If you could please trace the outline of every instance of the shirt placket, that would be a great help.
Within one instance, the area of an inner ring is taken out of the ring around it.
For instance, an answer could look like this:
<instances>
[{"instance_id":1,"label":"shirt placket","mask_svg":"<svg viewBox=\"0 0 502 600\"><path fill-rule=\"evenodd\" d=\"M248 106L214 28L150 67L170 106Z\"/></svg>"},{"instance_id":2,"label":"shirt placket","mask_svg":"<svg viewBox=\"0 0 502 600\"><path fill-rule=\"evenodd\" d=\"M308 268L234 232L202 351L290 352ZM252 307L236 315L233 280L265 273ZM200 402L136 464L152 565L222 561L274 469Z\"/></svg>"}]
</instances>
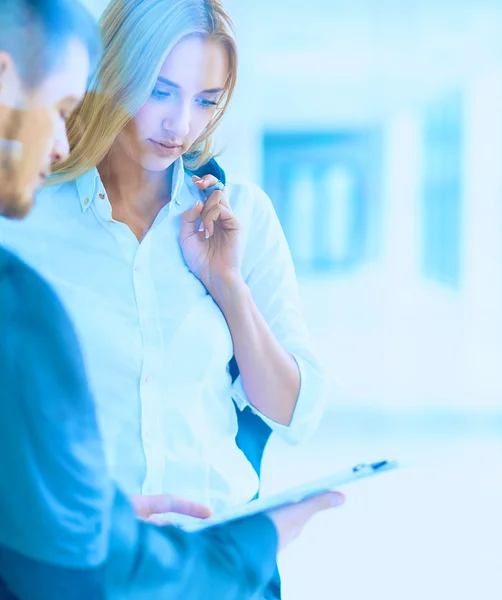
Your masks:
<instances>
[{"instance_id":1,"label":"shirt placket","mask_svg":"<svg viewBox=\"0 0 502 600\"><path fill-rule=\"evenodd\" d=\"M139 385L140 389L141 425L142 444L146 463L146 474L142 490L143 494L162 494L162 487L164 464L164 458L161 445L161 431L159 415L160 411L160 374L162 355L162 339L159 325L155 289L150 267L150 259L152 232L149 232L138 248L133 265L133 278L143 349L143 360Z\"/></svg>"}]
</instances>

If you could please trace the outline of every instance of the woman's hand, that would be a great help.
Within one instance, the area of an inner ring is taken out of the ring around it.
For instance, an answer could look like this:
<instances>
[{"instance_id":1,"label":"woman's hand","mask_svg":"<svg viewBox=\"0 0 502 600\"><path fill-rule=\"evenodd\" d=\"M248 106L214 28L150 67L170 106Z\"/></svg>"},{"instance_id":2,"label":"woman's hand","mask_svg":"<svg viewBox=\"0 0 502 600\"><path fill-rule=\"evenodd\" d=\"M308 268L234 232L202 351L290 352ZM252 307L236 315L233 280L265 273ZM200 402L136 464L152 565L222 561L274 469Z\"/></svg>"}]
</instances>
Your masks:
<instances>
[{"instance_id":1,"label":"woman's hand","mask_svg":"<svg viewBox=\"0 0 502 600\"><path fill-rule=\"evenodd\" d=\"M210 509L203 505L167 494L165 495L152 495L148 496L138 495L134 495L129 498L139 519L148 521L157 525L166 525L171 523L160 515L167 513L174 513L203 519L208 518L212 514Z\"/></svg>"},{"instance_id":2,"label":"woman's hand","mask_svg":"<svg viewBox=\"0 0 502 600\"><path fill-rule=\"evenodd\" d=\"M214 191L204 204L200 201L191 209L183 213L180 236L180 243L183 255L190 270L199 279L214 298L220 288L230 281L234 281L240 277L240 235L239 224L231 209L225 191ZM217 179L211 175L207 175L200 179L194 177L194 182L201 191L217 183Z\"/></svg>"}]
</instances>

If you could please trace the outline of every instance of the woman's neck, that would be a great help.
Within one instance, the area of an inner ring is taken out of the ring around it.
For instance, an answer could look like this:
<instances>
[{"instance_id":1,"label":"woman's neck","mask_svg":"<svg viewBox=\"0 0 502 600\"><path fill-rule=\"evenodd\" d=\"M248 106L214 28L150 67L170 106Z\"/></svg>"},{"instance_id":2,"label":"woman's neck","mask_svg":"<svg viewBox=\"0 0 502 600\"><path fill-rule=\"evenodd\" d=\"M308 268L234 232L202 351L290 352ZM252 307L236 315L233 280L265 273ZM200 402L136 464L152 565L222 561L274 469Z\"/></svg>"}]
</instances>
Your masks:
<instances>
[{"instance_id":1,"label":"woman's neck","mask_svg":"<svg viewBox=\"0 0 502 600\"><path fill-rule=\"evenodd\" d=\"M137 237L140 242L151 227L161 209L170 201L174 164L167 171L155 172L149 172L122 153L113 149L98 166L98 170L112 207L113 218L126 224Z\"/></svg>"}]
</instances>

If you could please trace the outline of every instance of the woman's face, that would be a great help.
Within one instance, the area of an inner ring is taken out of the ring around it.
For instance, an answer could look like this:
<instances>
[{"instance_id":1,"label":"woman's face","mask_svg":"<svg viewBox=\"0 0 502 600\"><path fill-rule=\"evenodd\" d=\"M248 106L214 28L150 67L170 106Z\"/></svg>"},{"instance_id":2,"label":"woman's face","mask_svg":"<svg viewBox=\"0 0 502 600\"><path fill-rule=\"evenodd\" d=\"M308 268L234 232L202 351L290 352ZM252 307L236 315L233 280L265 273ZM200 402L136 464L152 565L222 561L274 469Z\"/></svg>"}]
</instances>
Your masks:
<instances>
[{"instance_id":1,"label":"woman's face","mask_svg":"<svg viewBox=\"0 0 502 600\"><path fill-rule=\"evenodd\" d=\"M197 36L191 36L184 39L176 45L161 67L155 87L150 97L118 137L117 142L128 156L146 170L157 172L165 170L178 158L188 150L208 125L215 115L217 105L223 93L229 72L228 50L220 43Z\"/></svg>"}]
</instances>

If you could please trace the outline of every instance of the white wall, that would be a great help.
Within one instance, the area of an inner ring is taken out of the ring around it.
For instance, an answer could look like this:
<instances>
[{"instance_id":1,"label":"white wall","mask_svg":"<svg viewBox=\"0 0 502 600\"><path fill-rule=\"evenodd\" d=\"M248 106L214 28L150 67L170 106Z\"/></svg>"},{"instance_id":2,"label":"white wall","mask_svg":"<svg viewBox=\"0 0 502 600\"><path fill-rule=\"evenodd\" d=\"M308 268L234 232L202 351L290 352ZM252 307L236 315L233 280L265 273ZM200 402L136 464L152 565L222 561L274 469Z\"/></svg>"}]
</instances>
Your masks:
<instances>
[{"instance_id":1,"label":"white wall","mask_svg":"<svg viewBox=\"0 0 502 600\"><path fill-rule=\"evenodd\" d=\"M400 0L377 2L366 0L256 1L226 0L226 4L236 23L241 58L239 82L233 106L217 137L218 146L228 148L220 161L231 175L260 182L262 169L261 141L264 130L335 129L379 124L384 134L383 251L379 262L351 277L301 283L314 338L328 365L343 380L345 392L332 388L333 402L388 407L499 407L501 402L500 357L502 350L502 69L502 7L500 0L404 2ZM422 118L427 101L452 88L465 90L465 136L463 218L463 268L460 292L451 291L423 279L420 266L422 167L423 153ZM106 2L85 0L97 15Z\"/></svg>"},{"instance_id":2,"label":"white wall","mask_svg":"<svg viewBox=\"0 0 502 600\"><path fill-rule=\"evenodd\" d=\"M106 7L108 0L80 0L92 13L96 18L100 18L99 17Z\"/></svg>"}]
</instances>

